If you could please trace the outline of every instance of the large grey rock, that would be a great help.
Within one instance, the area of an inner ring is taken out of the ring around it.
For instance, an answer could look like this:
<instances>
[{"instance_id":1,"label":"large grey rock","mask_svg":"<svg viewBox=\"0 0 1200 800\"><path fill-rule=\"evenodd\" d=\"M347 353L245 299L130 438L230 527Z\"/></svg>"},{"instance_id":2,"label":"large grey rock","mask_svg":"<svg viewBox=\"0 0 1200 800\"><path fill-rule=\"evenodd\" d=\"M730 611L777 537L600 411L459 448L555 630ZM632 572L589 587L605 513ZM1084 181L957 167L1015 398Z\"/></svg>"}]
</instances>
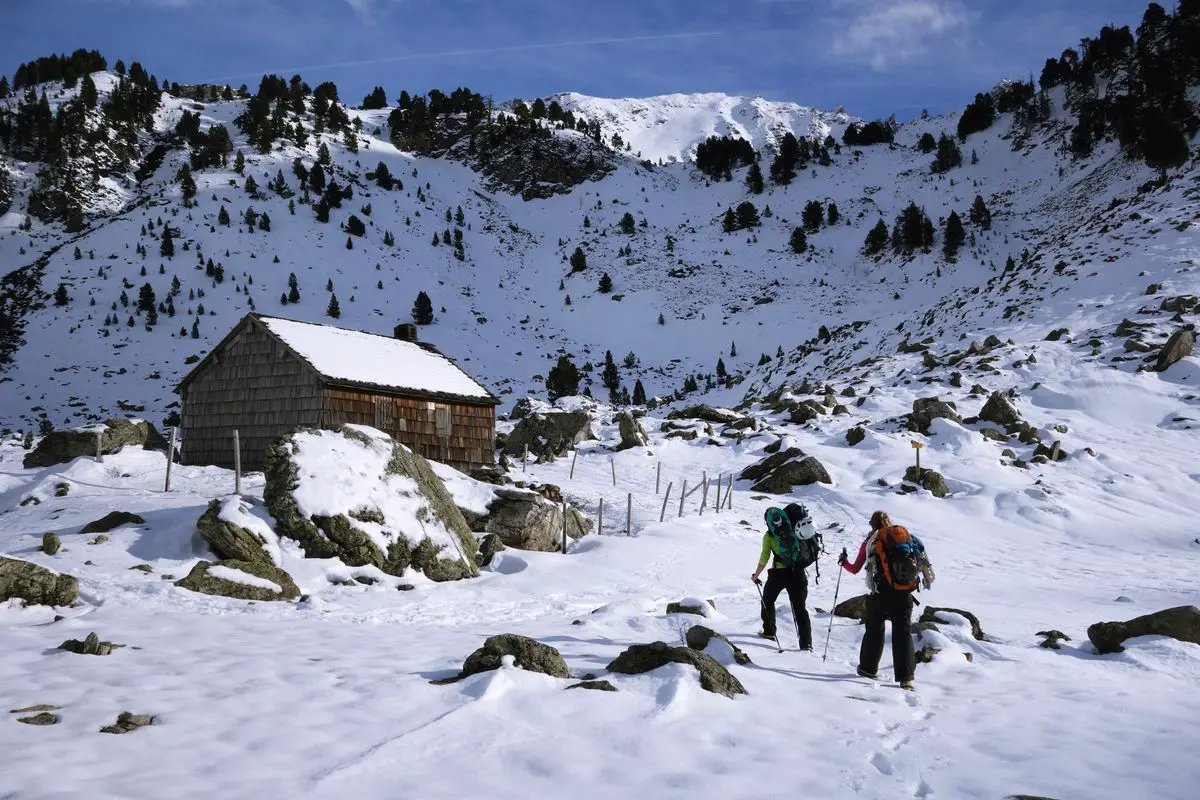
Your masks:
<instances>
[{"instance_id":1,"label":"large grey rock","mask_svg":"<svg viewBox=\"0 0 1200 800\"><path fill-rule=\"evenodd\" d=\"M961 422L961 418L957 412L955 403L943 401L938 397L930 397L928 398L919 398L913 402L913 410L909 417L911 428L927 435L932 420L936 418L943 418L957 423Z\"/></svg>"},{"instance_id":2,"label":"large grey rock","mask_svg":"<svg viewBox=\"0 0 1200 800\"><path fill-rule=\"evenodd\" d=\"M128 711L119 713L115 724L101 728L99 732L113 734L125 734L134 731L141 727L149 726L154 724L155 717L148 715L134 714Z\"/></svg>"},{"instance_id":3,"label":"large grey rock","mask_svg":"<svg viewBox=\"0 0 1200 800\"><path fill-rule=\"evenodd\" d=\"M849 429L846 433L847 444L853 447L862 442L866 437L866 433L864 428L860 426L856 426L856 427Z\"/></svg>"},{"instance_id":4,"label":"large grey rock","mask_svg":"<svg viewBox=\"0 0 1200 800\"><path fill-rule=\"evenodd\" d=\"M61 547L61 540L59 536L51 531L43 535L42 546L42 552L48 555L52 556L57 554Z\"/></svg>"},{"instance_id":5,"label":"large grey rock","mask_svg":"<svg viewBox=\"0 0 1200 800\"><path fill-rule=\"evenodd\" d=\"M1200 644L1200 609L1195 606L1181 606L1145 615L1123 622L1101 622L1090 626L1087 631L1088 637L1101 654L1123 652L1123 641L1131 638L1149 635L1157 635L1195 644Z\"/></svg>"},{"instance_id":6,"label":"large grey rock","mask_svg":"<svg viewBox=\"0 0 1200 800\"><path fill-rule=\"evenodd\" d=\"M920 618L919 623L934 623L951 624L946 618L946 614L954 614L964 617L970 624L973 638L982 641L986 639L978 618L972 612L954 608L943 608L926 606Z\"/></svg>"},{"instance_id":7,"label":"large grey rock","mask_svg":"<svg viewBox=\"0 0 1200 800\"><path fill-rule=\"evenodd\" d=\"M1069 457L1067 453L1063 451L1061 441L1057 440L1048 446L1039 442L1035 450L1034 458L1043 457L1048 461L1057 462L1066 461Z\"/></svg>"},{"instance_id":8,"label":"large grey rock","mask_svg":"<svg viewBox=\"0 0 1200 800\"><path fill-rule=\"evenodd\" d=\"M83 640L66 640L57 648L82 655L108 656L115 649L124 646L113 642L101 641L96 633L92 632Z\"/></svg>"},{"instance_id":9,"label":"large grey rock","mask_svg":"<svg viewBox=\"0 0 1200 800\"><path fill-rule=\"evenodd\" d=\"M863 594L843 601L835 606L832 612L834 616L864 621L867 613L867 608L870 598L870 594Z\"/></svg>"},{"instance_id":10,"label":"large grey rock","mask_svg":"<svg viewBox=\"0 0 1200 800\"><path fill-rule=\"evenodd\" d=\"M299 543L309 558L338 558L350 566L374 565L386 573L399 576L410 566L436 581L454 580L478 575L475 557L478 545L465 518L446 488L425 459L378 431L370 435L349 427L334 431L303 431L278 439L267 448L264 497L268 510L275 519L278 533ZM416 512L399 519L385 519L380 508L346 508L335 514L304 514L295 496L302 482L317 485L336 479L340 471L350 469L361 470L361 463L385 463L379 474L363 477L378 483L378 493L393 493L409 498ZM315 461L317 468L301 475L294 456L322 437L343 437L338 458ZM388 545L384 549L362 529L365 522L381 526ZM434 543L428 529L440 528L451 538L452 544Z\"/></svg>"},{"instance_id":11,"label":"large grey rock","mask_svg":"<svg viewBox=\"0 0 1200 800\"><path fill-rule=\"evenodd\" d=\"M984 405L979 415L980 420L994 423L1003 427L1016 424L1021 421L1021 416L1012 401L1011 393L997 391L992 393Z\"/></svg>"},{"instance_id":12,"label":"large grey rock","mask_svg":"<svg viewBox=\"0 0 1200 800\"><path fill-rule=\"evenodd\" d=\"M298 588L288 573L273 565L241 561L225 561L217 563L202 561L197 563L186 577L176 582L176 586L200 593L254 601L278 601L295 599L301 595ZM226 567L270 582L280 587L281 591L277 592L267 587L255 586L226 579L209 574L209 569L216 566Z\"/></svg>"},{"instance_id":13,"label":"large grey rock","mask_svg":"<svg viewBox=\"0 0 1200 800\"><path fill-rule=\"evenodd\" d=\"M58 574L38 565L12 558L0 557L0 601L18 598L31 605L70 606L78 599L78 581L70 576Z\"/></svg>"},{"instance_id":14,"label":"large grey rock","mask_svg":"<svg viewBox=\"0 0 1200 800\"><path fill-rule=\"evenodd\" d=\"M482 672L500 669L504 656L514 656L516 666L525 670L564 679L569 677L569 671L559 652L554 648L527 637L514 634L502 634L486 638L484 645L468 656L463 665L459 679Z\"/></svg>"},{"instance_id":15,"label":"large grey rock","mask_svg":"<svg viewBox=\"0 0 1200 800\"><path fill-rule=\"evenodd\" d=\"M774 494L784 494L790 491L793 486L817 483L832 483L831 479L823 465L814 457L806 455L799 448L790 448L780 451L747 468L739 475L739 479L756 481L752 490Z\"/></svg>"},{"instance_id":16,"label":"large grey rock","mask_svg":"<svg viewBox=\"0 0 1200 800\"><path fill-rule=\"evenodd\" d=\"M1155 365L1155 370L1162 372L1185 357L1190 356L1193 351L1196 337L1192 330L1184 328L1176 331L1168 340L1161 350Z\"/></svg>"},{"instance_id":17,"label":"large grey rock","mask_svg":"<svg viewBox=\"0 0 1200 800\"><path fill-rule=\"evenodd\" d=\"M950 493L943 475L933 470L926 468L919 470L914 466L908 466L905 473L905 480L918 484L937 498L944 498Z\"/></svg>"},{"instance_id":18,"label":"large grey rock","mask_svg":"<svg viewBox=\"0 0 1200 800\"><path fill-rule=\"evenodd\" d=\"M647 440L646 434L639 423L630 412L626 411L619 414L617 418L621 440L618 450L624 450L647 445Z\"/></svg>"},{"instance_id":19,"label":"large grey rock","mask_svg":"<svg viewBox=\"0 0 1200 800\"><path fill-rule=\"evenodd\" d=\"M706 404L700 404L677 411L672 412L668 415L668 419L696 419L711 423L722 424L729 424L739 419L740 415L732 410L719 408Z\"/></svg>"},{"instance_id":20,"label":"large grey rock","mask_svg":"<svg viewBox=\"0 0 1200 800\"><path fill-rule=\"evenodd\" d=\"M24 468L40 468L68 462L81 456L96 456L96 433L92 430L72 429L53 432L42 438L35 449L24 456L23 463ZM105 422L101 437L101 451L105 456L114 453L128 445L140 446L146 449L166 450L167 444L152 424L142 420L135 421L115 418Z\"/></svg>"},{"instance_id":21,"label":"large grey rock","mask_svg":"<svg viewBox=\"0 0 1200 800\"><path fill-rule=\"evenodd\" d=\"M197 521L197 529L200 535L214 553L222 560L234 560L274 565L273 561L263 548L263 539L251 531L220 518L223 500L215 499L210 501L207 509Z\"/></svg>"},{"instance_id":22,"label":"large grey rock","mask_svg":"<svg viewBox=\"0 0 1200 800\"><path fill-rule=\"evenodd\" d=\"M511 432L504 446L505 454L516 459L522 457L526 446L530 455L543 462L565 455L576 445L584 441L594 439L587 413L583 411L569 412L531 413L524 417Z\"/></svg>"},{"instance_id":23,"label":"large grey rock","mask_svg":"<svg viewBox=\"0 0 1200 800\"><path fill-rule=\"evenodd\" d=\"M81 529L80 534L106 533L120 526L128 524L144 524L144 518L137 514L123 511L113 511L101 518L88 523Z\"/></svg>"},{"instance_id":24,"label":"large grey rock","mask_svg":"<svg viewBox=\"0 0 1200 800\"><path fill-rule=\"evenodd\" d=\"M739 681L711 656L687 647L674 647L660 641L654 643L633 645L619 655L607 667L608 671L625 674L642 674L659 668L669 663L680 663L694 665L700 672L699 683L705 690L732 698L735 694L746 694L746 690Z\"/></svg>"},{"instance_id":25,"label":"large grey rock","mask_svg":"<svg viewBox=\"0 0 1200 800\"><path fill-rule=\"evenodd\" d=\"M488 508L488 516L484 530L489 534L496 534L503 545L517 549L550 552L560 552L562 547L563 519L562 504L550 501L538 493L530 490L504 487L496 488L494 499ZM579 539L591 532L593 522L576 509L568 507L566 520L567 536L571 539Z\"/></svg>"},{"instance_id":26,"label":"large grey rock","mask_svg":"<svg viewBox=\"0 0 1200 800\"><path fill-rule=\"evenodd\" d=\"M694 625L686 631L685 638L688 647L694 650L703 651L707 648L713 639L720 640L731 648L735 662L740 665L746 665L751 663L750 657L723 635L703 625Z\"/></svg>"}]
</instances>

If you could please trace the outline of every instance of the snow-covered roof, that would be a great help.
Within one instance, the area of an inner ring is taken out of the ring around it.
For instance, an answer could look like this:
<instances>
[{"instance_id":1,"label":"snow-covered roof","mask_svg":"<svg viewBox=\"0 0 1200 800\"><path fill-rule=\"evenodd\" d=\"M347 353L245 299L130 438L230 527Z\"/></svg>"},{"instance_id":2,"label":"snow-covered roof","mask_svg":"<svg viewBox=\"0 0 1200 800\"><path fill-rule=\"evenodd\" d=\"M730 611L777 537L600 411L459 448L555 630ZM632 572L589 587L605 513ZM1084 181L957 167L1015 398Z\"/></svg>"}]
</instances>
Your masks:
<instances>
[{"instance_id":1,"label":"snow-covered roof","mask_svg":"<svg viewBox=\"0 0 1200 800\"><path fill-rule=\"evenodd\" d=\"M495 398L446 356L413 342L376 334L261 315L257 319L323 376L331 381L488 401Z\"/></svg>"},{"instance_id":2,"label":"snow-covered roof","mask_svg":"<svg viewBox=\"0 0 1200 800\"><path fill-rule=\"evenodd\" d=\"M489 404L498 402L495 397L467 374L453 361L431 346L382 335L253 313L254 318L328 382L334 384L373 389L389 393L411 394ZM184 380L185 384L207 362L207 358Z\"/></svg>"}]
</instances>

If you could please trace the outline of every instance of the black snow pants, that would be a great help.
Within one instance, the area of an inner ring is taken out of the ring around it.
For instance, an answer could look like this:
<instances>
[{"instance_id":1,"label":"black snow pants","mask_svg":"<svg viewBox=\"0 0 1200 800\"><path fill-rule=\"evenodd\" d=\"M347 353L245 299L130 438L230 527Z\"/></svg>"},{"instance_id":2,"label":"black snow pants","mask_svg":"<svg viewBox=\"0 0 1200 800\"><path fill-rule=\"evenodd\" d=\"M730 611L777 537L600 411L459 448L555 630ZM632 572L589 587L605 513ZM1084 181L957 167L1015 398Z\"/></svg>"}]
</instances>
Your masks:
<instances>
[{"instance_id":1,"label":"black snow pants","mask_svg":"<svg viewBox=\"0 0 1200 800\"><path fill-rule=\"evenodd\" d=\"M763 592L762 620L764 633L769 636L776 635L776 616L775 603L780 594L786 590L792 607L798 630L799 640L801 648L812 648L811 624L806 605L808 585L805 570L794 570L790 568L770 568L767 573L767 578Z\"/></svg>"},{"instance_id":2,"label":"black snow pants","mask_svg":"<svg viewBox=\"0 0 1200 800\"><path fill-rule=\"evenodd\" d=\"M913 605L912 592L883 588L869 596L865 621L865 630L860 649L859 670L872 676L876 675L883 650L885 635L885 622L890 621L892 625L892 647L895 677L898 682L910 681L914 678L915 666L914 647L910 628Z\"/></svg>"}]
</instances>

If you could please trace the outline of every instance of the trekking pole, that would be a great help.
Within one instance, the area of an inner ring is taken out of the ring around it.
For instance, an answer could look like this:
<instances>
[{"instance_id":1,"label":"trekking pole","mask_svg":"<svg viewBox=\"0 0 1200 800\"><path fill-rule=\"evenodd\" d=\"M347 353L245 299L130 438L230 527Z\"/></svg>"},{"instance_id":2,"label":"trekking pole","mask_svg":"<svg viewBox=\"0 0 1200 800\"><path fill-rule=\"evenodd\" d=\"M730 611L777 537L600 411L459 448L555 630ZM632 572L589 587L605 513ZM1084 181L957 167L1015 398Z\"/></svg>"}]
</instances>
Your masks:
<instances>
[{"instance_id":1,"label":"trekking pole","mask_svg":"<svg viewBox=\"0 0 1200 800\"><path fill-rule=\"evenodd\" d=\"M757 579L753 581L760 596L760 606L765 608L765 600L762 593L761 582ZM773 637L777 646L779 653L783 653L783 648L779 642L777 632L776 635Z\"/></svg>"},{"instance_id":2,"label":"trekking pole","mask_svg":"<svg viewBox=\"0 0 1200 800\"><path fill-rule=\"evenodd\" d=\"M834 614L831 608L829 625L827 633L827 638L823 654L822 661L826 661ZM838 577L835 589L835 594L833 604L834 609L836 609L838 594L840 590L840 580L843 571L840 560L839 564ZM841 556L843 561L849 556L845 548L843 548Z\"/></svg>"}]
</instances>

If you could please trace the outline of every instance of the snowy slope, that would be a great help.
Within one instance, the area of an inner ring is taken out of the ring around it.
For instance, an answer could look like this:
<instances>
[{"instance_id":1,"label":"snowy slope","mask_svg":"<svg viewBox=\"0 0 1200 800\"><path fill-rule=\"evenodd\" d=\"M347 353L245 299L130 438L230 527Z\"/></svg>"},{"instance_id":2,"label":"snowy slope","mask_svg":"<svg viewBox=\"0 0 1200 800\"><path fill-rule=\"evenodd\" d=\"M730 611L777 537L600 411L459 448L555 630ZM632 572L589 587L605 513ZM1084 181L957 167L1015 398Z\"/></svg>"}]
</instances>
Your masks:
<instances>
[{"instance_id":1,"label":"snowy slope","mask_svg":"<svg viewBox=\"0 0 1200 800\"><path fill-rule=\"evenodd\" d=\"M564 109L601 122L606 134L617 133L629 146L629 150L640 158L656 162L688 161L694 158L697 146L710 136L740 137L748 141L758 150L773 149L786 131L820 141L832 134L838 141L848 124L861 121L841 111L828 112L788 102L770 101L760 97L739 97L716 93L675 94L636 99L613 99L592 97L571 92L552 96Z\"/></svg>"}]
</instances>

